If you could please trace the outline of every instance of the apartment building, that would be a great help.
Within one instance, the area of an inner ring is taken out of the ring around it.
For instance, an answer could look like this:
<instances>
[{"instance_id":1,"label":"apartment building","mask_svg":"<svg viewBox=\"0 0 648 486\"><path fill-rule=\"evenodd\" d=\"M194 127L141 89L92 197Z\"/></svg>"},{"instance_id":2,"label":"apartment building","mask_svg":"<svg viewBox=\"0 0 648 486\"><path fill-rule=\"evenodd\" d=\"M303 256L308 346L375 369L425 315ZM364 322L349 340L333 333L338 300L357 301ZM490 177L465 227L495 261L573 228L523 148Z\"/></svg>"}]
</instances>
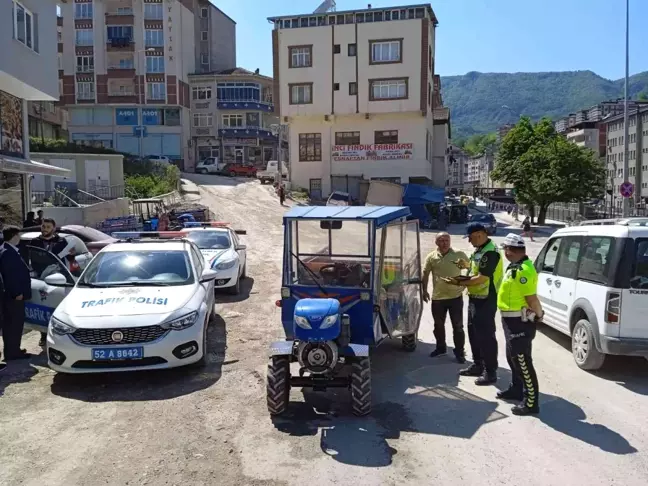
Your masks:
<instances>
[{"instance_id":1,"label":"apartment building","mask_svg":"<svg viewBox=\"0 0 648 486\"><path fill-rule=\"evenodd\" d=\"M59 46L62 67L59 72L61 83L62 100L69 112L70 141L101 146L140 156L163 155L177 161L187 170L195 164L194 151L191 146L190 123L191 96L189 86L189 74L194 73L205 59L210 67L218 52L215 42L222 42L230 60L234 44L234 22L207 1L193 0L70 0L62 9L62 37ZM231 24L231 28L212 35L210 28L222 22Z\"/></svg>"},{"instance_id":2,"label":"apartment building","mask_svg":"<svg viewBox=\"0 0 648 486\"><path fill-rule=\"evenodd\" d=\"M271 126L279 124L278 109L273 102L273 79L242 68L235 68L213 73L190 75L192 118L191 137L197 160L212 156L229 163L250 164L262 167L270 160L277 160L277 138Z\"/></svg>"},{"instance_id":3,"label":"apartment building","mask_svg":"<svg viewBox=\"0 0 648 486\"><path fill-rule=\"evenodd\" d=\"M39 137L43 139L68 139L68 115L67 110L61 107L58 103L49 101L30 101L28 104L28 113L29 135L33 137Z\"/></svg>"},{"instance_id":4,"label":"apartment building","mask_svg":"<svg viewBox=\"0 0 648 486\"><path fill-rule=\"evenodd\" d=\"M567 139L578 146L592 150L599 156L604 157L606 154L606 125L599 122L587 121L583 121L574 124L566 131L565 135Z\"/></svg>"},{"instance_id":5,"label":"apartment building","mask_svg":"<svg viewBox=\"0 0 648 486\"><path fill-rule=\"evenodd\" d=\"M34 175L41 175L50 179L67 176L67 170L32 161L30 155L29 130L29 102L52 102L58 99L56 40L56 20L57 2L53 0L6 0L0 3L0 100L0 217L3 223L21 225L27 211L31 210L31 180Z\"/></svg>"},{"instance_id":6,"label":"apartment building","mask_svg":"<svg viewBox=\"0 0 648 486\"><path fill-rule=\"evenodd\" d=\"M429 4L342 11L275 17L267 19L273 24L274 102L278 105L282 122L290 127L290 175L292 184L309 190L311 194L324 197L332 191L339 190L359 195L360 180L379 179L405 183L411 180L430 182L441 187L445 186L446 152L449 136L449 112L441 106L435 106L435 82L434 74L436 16Z\"/></svg>"},{"instance_id":7,"label":"apartment building","mask_svg":"<svg viewBox=\"0 0 648 486\"><path fill-rule=\"evenodd\" d=\"M471 157L460 148L452 145L448 149L447 167L446 174L446 187L452 190L453 189L461 190L463 188L465 173L466 175L466 166Z\"/></svg>"},{"instance_id":8,"label":"apartment building","mask_svg":"<svg viewBox=\"0 0 648 486\"><path fill-rule=\"evenodd\" d=\"M609 117L620 115L624 113L624 99L617 99L602 102L589 108L573 113L561 118L555 122L555 128L558 133L565 133L571 129L576 128L584 122L592 122L597 123ZM629 107L632 111L642 104L642 102L630 100Z\"/></svg>"},{"instance_id":9,"label":"apartment building","mask_svg":"<svg viewBox=\"0 0 648 486\"><path fill-rule=\"evenodd\" d=\"M196 72L203 73L218 72L236 67L236 22L208 0L197 0L196 5L195 25L196 39Z\"/></svg>"},{"instance_id":10,"label":"apartment building","mask_svg":"<svg viewBox=\"0 0 648 486\"><path fill-rule=\"evenodd\" d=\"M640 105L629 113L628 129L629 133L628 147L629 181L634 184L635 195L632 199L632 205L645 205L648 201L648 105ZM608 179L606 183L608 192L613 199L613 205L620 209L622 205L622 200L619 194L619 187L624 179L623 169L624 161L624 116L621 114L607 119L602 122L606 129L606 136L607 154L606 158Z\"/></svg>"}]
</instances>

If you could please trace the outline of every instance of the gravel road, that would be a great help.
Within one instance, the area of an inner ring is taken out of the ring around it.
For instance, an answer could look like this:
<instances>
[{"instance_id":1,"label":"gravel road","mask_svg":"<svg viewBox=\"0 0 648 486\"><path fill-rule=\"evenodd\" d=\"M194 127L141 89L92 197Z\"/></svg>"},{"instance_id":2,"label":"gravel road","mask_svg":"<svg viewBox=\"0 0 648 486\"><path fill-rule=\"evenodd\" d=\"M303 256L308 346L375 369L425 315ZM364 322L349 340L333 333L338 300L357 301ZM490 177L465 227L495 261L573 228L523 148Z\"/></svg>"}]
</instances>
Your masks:
<instances>
[{"instance_id":1,"label":"gravel road","mask_svg":"<svg viewBox=\"0 0 648 486\"><path fill-rule=\"evenodd\" d=\"M162 372L61 377L47 369L44 354L28 363L11 364L0 380L0 485L282 485L327 484L386 485L448 483L462 485L648 485L648 364L642 359L613 359L608 369L594 375L580 371L572 361L568 339L543 327L534 342L534 360L539 373L542 413L537 417L512 417L509 405L495 401L495 387L476 387L470 379L456 376L459 366L448 357L432 359L427 356L434 347L429 309L424 312L418 350L411 354L401 352L399 343L386 343L373 354L374 410L371 416L359 419L351 415L346 390L317 393L292 390L289 416L272 420L265 408L265 375L268 342L282 337L279 312L273 303L279 298L283 211L270 188L249 180L192 175L202 203L209 205L219 218L247 230L248 276L238 297L219 296L218 318L211 326L209 366L203 371L180 369ZM509 376L500 333L500 387L507 387ZM425 232L420 239L424 253L433 248L434 233ZM38 352L37 336L30 332L23 341L29 351ZM540 238L529 246L533 258L547 239ZM454 236L454 247L469 250L467 241ZM517 229L502 226L494 241ZM454 227L452 233L459 234L463 227Z\"/></svg>"}]
</instances>

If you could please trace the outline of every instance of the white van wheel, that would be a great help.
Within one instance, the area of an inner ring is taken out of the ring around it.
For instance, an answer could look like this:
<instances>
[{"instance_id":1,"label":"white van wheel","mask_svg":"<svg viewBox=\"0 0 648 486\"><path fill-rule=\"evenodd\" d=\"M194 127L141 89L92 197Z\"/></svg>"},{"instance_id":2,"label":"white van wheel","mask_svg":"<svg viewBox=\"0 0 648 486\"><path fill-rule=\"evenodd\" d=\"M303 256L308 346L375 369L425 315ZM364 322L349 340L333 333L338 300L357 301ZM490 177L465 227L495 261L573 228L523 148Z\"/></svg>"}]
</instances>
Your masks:
<instances>
[{"instance_id":1,"label":"white van wheel","mask_svg":"<svg viewBox=\"0 0 648 486\"><path fill-rule=\"evenodd\" d=\"M581 319L576 324L572 332L572 354L577 365L580 369L591 371L600 369L604 363L606 355L602 353L597 349L593 331L590 322L585 319Z\"/></svg>"}]
</instances>

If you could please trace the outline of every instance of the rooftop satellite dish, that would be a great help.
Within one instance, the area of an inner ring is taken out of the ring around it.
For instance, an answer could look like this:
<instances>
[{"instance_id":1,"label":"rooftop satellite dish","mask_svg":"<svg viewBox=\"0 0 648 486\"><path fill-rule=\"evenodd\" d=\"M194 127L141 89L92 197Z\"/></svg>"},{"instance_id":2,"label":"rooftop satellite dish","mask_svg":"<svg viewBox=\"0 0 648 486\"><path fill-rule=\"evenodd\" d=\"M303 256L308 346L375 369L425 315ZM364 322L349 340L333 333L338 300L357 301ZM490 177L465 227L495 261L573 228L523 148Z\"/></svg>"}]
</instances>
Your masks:
<instances>
[{"instance_id":1,"label":"rooftop satellite dish","mask_svg":"<svg viewBox=\"0 0 648 486\"><path fill-rule=\"evenodd\" d=\"M313 13L316 14L320 14L325 13L331 11L335 11L336 7L336 3L335 0L324 0L320 5Z\"/></svg>"}]
</instances>

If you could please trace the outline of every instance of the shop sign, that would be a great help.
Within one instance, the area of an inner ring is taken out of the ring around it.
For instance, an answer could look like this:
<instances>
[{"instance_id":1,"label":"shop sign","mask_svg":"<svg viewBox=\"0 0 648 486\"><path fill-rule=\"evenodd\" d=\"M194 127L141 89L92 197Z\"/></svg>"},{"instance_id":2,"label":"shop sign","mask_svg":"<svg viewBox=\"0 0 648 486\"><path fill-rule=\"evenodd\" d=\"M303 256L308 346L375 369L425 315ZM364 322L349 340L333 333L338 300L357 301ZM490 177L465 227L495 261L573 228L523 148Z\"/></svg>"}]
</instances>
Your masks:
<instances>
[{"instance_id":1,"label":"shop sign","mask_svg":"<svg viewBox=\"0 0 648 486\"><path fill-rule=\"evenodd\" d=\"M116 111L116 124L120 126L131 126L138 125L138 108L117 108Z\"/></svg>"},{"instance_id":2,"label":"shop sign","mask_svg":"<svg viewBox=\"0 0 648 486\"><path fill-rule=\"evenodd\" d=\"M9 155L20 157L24 157L22 100L0 90L0 152Z\"/></svg>"},{"instance_id":3,"label":"shop sign","mask_svg":"<svg viewBox=\"0 0 648 486\"><path fill-rule=\"evenodd\" d=\"M413 155L413 143L400 143L398 144L371 144L349 145L333 145L331 157L333 161L354 161L377 160L404 160L412 159Z\"/></svg>"},{"instance_id":4,"label":"shop sign","mask_svg":"<svg viewBox=\"0 0 648 486\"><path fill-rule=\"evenodd\" d=\"M144 109L142 112L143 123L141 124L150 126L157 125L163 125L162 113L163 113L161 109Z\"/></svg>"},{"instance_id":5,"label":"shop sign","mask_svg":"<svg viewBox=\"0 0 648 486\"><path fill-rule=\"evenodd\" d=\"M229 146L257 146L257 138L227 138L223 140L223 144Z\"/></svg>"}]
</instances>

